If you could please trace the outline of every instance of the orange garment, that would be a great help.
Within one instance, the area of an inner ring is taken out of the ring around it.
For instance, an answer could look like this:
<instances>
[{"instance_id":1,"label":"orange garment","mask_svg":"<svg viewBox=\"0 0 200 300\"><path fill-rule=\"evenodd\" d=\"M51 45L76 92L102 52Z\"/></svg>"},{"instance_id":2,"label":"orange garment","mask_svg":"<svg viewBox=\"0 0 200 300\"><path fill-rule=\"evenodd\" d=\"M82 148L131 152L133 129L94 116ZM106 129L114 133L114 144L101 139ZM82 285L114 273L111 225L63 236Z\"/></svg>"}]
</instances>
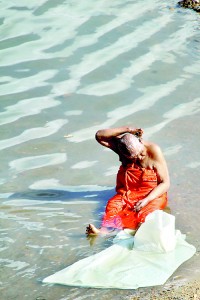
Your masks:
<instances>
[{"instance_id":1,"label":"orange garment","mask_svg":"<svg viewBox=\"0 0 200 300\"><path fill-rule=\"evenodd\" d=\"M152 169L146 169L137 167L132 164L125 167L121 166L119 169L117 176L117 181L116 190L117 194L108 200L104 216L102 222L102 227L111 227L120 229L127 228L136 229L140 223L145 221L146 216L150 213L158 209L164 209L167 204L167 193L165 193L159 197L151 201L144 207L138 212L134 212L134 206L138 201L143 199L158 185L156 172Z\"/></svg>"}]
</instances>

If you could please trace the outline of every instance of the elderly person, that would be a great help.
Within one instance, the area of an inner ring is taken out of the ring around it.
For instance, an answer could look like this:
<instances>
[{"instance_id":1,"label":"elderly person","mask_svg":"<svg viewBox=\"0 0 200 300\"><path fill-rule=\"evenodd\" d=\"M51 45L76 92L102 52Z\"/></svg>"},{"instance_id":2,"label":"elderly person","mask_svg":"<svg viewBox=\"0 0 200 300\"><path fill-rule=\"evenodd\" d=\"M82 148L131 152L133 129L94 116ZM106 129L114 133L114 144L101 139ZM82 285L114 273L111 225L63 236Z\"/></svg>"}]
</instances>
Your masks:
<instances>
[{"instance_id":1,"label":"elderly person","mask_svg":"<svg viewBox=\"0 0 200 300\"><path fill-rule=\"evenodd\" d=\"M141 138L143 133L142 129L129 128L124 126L118 128L98 130L96 134L96 140L103 146L109 148L118 154L121 165L117 174L116 193L112 198L108 200L100 229L91 224L86 228L86 233L89 235L96 235L100 233L108 233L112 227L112 229L123 229L127 228L136 230L142 222L144 222L147 215L155 210L159 209L161 210L165 208L167 204L167 192L170 186L170 182L167 165L165 159L159 146L154 143L145 141Z\"/></svg>"}]
</instances>

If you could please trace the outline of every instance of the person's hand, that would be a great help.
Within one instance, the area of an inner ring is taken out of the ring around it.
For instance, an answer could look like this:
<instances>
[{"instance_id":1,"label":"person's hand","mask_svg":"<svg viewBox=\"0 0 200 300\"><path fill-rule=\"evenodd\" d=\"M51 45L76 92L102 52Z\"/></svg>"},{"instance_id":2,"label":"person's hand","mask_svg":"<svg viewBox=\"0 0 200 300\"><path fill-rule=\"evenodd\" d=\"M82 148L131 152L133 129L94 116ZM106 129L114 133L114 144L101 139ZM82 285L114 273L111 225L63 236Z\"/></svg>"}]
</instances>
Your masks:
<instances>
[{"instance_id":1,"label":"person's hand","mask_svg":"<svg viewBox=\"0 0 200 300\"><path fill-rule=\"evenodd\" d=\"M139 137L141 137L143 133L143 130L140 128L130 128L130 133L131 133Z\"/></svg>"},{"instance_id":2,"label":"person's hand","mask_svg":"<svg viewBox=\"0 0 200 300\"><path fill-rule=\"evenodd\" d=\"M148 200L144 198L143 200L139 200L134 207L134 211L138 212L149 203L149 200Z\"/></svg>"}]
</instances>

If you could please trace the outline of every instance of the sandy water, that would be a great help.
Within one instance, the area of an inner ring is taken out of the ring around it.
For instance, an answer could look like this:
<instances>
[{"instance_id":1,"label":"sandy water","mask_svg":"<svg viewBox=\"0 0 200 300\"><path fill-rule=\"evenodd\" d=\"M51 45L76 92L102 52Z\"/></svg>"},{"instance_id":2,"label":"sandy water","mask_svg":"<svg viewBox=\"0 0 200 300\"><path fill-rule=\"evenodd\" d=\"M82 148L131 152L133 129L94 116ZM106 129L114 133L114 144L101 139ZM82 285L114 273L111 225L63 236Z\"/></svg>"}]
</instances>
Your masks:
<instances>
[{"instance_id":1,"label":"sandy water","mask_svg":"<svg viewBox=\"0 0 200 300\"><path fill-rule=\"evenodd\" d=\"M48 300L81 299L130 299L136 291L107 290L74 288L63 286L42 285L42 279L80 259L97 252L109 245L111 240L98 239L92 247L84 235L85 227L89 222L99 223L106 201L114 192L115 176L119 163L114 153L103 149L95 142L94 135L97 129L125 125L134 125L144 128L145 133L144 138L152 140L160 144L165 154L171 177L171 188L169 194L169 205L176 218L176 227L187 235L187 241L196 246L197 254L178 269L163 287L200 277L199 243L199 202L199 173L200 101L199 90L200 68L200 16L192 11L175 7L176 1L120 1L110 2L102 0L95 3L91 0L83 2L61 0L19 1L0 2L0 101L0 157L1 163L0 186L0 261L1 265L0 282L1 300L44 299ZM140 289L141 292L149 289Z\"/></svg>"}]
</instances>

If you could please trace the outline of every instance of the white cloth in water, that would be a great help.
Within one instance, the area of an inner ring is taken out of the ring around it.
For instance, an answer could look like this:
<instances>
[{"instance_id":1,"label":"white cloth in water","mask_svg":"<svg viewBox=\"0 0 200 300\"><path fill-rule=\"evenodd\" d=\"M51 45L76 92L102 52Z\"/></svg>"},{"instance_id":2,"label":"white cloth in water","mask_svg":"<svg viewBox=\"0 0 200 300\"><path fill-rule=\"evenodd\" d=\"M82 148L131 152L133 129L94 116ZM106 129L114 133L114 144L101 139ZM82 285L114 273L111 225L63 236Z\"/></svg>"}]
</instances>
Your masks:
<instances>
[{"instance_id":1,"label":"white cloth in water","mask_svg":"<svg viewBox=\"0 0 200 300\"><path fill-rule=\"evenodd\" d=\"M113 240L113 245L104 250L99 253L83 259L64 269L44 279L43 283L54 283L72 286L103 288L132 289L136 289L140 287L144 287L160 285L164 284L166 281L181 264L193 256L196 251L195 246L188 244L185 240L185 236L179 231L175 230L175 217L162 211L157 210L147 216L146 221L141 226L134 236L130 235L128 230L121 230Z\"/></svg>"}]
</instances>

